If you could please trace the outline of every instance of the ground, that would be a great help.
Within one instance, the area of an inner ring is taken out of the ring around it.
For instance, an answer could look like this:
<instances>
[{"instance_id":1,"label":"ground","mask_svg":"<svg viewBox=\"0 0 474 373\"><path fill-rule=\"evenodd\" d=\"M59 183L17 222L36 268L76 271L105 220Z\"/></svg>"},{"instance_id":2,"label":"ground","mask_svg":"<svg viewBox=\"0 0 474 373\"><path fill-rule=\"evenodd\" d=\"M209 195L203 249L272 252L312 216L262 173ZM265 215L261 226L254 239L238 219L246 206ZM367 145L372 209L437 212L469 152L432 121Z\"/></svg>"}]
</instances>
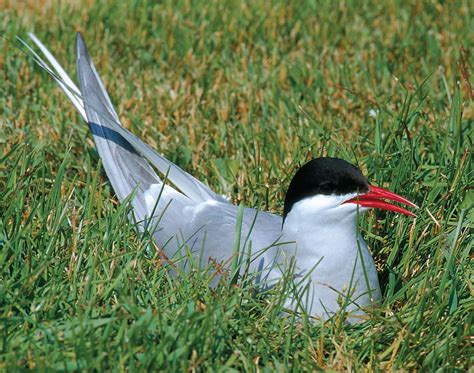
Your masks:
<instances>
[{"instance_id":1,"label":"ground","mask_svg":"<svg viewBox=\"0 0 474 373\"><path fill-rule=\"evenodd\" d=\"M377 1L373 2L284 1L209 1L119 2L111 1L0 1L0 70L0 369L9 371L27 368L69 370L226 370L271 371L328 369L343 370L407 370L467 369L473 365L472 207L473 203L471 153L474 112L471 79L474 20L470 1L428 2ZM385 301L361 324L347 325L342 314L325 323L289 314L282 316L280 292L257 295L246 279L223 281L217 289L208 288L209 274L199 272L171 278L148 237L140 237L128 220L129 205L119 204L102 169L88 129L49 76L40 69L16 38L26 39L29 31L35 32L74 76L74 32L81 31L124 125L150 145L236 203L280 213L286 187L296 168L312 157L324 155L337 156L357 164L375 185L385 186L418 203L417 219L371 211L360 226L377 263Z\"/></svg>"}]
</instances>

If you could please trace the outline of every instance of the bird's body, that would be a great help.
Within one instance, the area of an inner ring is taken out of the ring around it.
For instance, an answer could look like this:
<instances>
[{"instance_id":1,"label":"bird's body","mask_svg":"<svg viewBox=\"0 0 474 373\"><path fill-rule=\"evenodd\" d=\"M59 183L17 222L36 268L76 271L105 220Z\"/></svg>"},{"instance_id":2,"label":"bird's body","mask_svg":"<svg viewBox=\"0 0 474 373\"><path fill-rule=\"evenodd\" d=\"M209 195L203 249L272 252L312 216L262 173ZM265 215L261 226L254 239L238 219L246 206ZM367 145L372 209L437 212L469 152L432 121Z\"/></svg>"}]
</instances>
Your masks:
<instances>
[{"instance_id":1,"label":"bird's body","mask_svg":"<svg viewBox=\"0 0 474 373\"><path fill-rule=\"evenodd\" d=\"M53 76L89 125L107 175L120 201L135 193L131 201L134 217L140 230L148 229L167 257L186 270L190 265L186 257L191 254L201 268L214 263L226 267L236 255L235 246L239 243L238 252L248 260L250 272L257 273L256 280L264 286L271 286L290 273L297 285L294 296L287 297L287 306L323 318L331 317L345 303L345 310L361 313L360 307L368 306L381 297L375 265L365 243L357 231L357 216L369 207L379 207L409 214L406 210L380 202L380 197L404 203L410 203L402 198L380 188L370 186L357 168L342 160L334 158L318 158L304 165L294 177L287 192L283 217L271 213L235 206L202 183L156 152L120 125L119 119L91 61L82 38L78 35L77 48L77 68L79 79L78 89L48 50L34 35L30 35L51 65L52 69L35 53L38 63ZM149 163L165 176L166 182L155 171ZM359 199L360 194L368 196L365 200Z\"/></svg>"},{"instance_id":2,"label":"bird's body","mask_svg":"<svg viewBox=\"0 0 474 373\"><path fill-rule=\"evenodd\" d=\"M308 281L302 281L300 292L304 287L309 296L301 295L305 310L311 314L328 316L340 309L340 303L347 303L345 311L353 311L370 304L381 297L377 274L372 258L364 241L357 231L357 208L352 205L345 205L342 211L324 215L321 210L329 198L316 196L297 204L287 216L283 227L281 216L245 207L242 212L242 225L240 230L241 254L246 255L249 244L251 248L250 272L259 272L266 286L270 286L283 277L292 264L290 258L298 258L292 269L296 280L308 275ZM153 238L169 258L185 258L191 252L202 268L214 263L229 263L234 245L239 209L236 205L218 201L209 201L193 204L168 186L158 199L161 187L156 184L150 188L154 191L146 196L149 208L149 216L158 216ZM289 299L288 305L291 309L296 307ZM342 199L334 196L334 203ZM350 292L352 297L344 299ZM324 299L324 305L319 301Z\"/></svg>"}]
</instances>

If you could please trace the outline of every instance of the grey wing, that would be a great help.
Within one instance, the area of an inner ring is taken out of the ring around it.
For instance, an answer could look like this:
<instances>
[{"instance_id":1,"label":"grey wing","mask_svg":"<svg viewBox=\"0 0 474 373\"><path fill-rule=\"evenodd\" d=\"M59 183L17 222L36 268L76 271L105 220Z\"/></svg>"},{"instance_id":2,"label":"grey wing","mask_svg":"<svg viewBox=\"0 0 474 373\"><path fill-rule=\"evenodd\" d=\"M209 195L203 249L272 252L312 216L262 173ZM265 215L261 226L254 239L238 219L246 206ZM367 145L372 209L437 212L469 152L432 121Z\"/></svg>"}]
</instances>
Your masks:
<instances>
[{"instance_id":1,"label":"grey wing","mask_svg":"<svg viewBox=\"0 0 474 373\"><path fill-rule=\"evenodd\" d=\"M154 165L161 172L167 175L168 179L180 190L194 202L202 202L210 200L217 200L222 202L227 201L215 193L207 186L162 156L157 153L150 147L127 130L122 127L115 112L101 81L89 56L84 42L81 35L78 32L77 39L77 70L80 82L82 97L85 109L90 123L107 128L106 130L115 136L119 135L128 145Z\"/></svg>"},{"instance_id":2,"label":"grey wing","mask_svg":"<svg viewBox=\"0 0 474 373\"><path fill-rule=\"evenodd\" d=\"M185 240L178 243L179 247L183 247L195 254L204 266L210 261L222 263L228 263L234 254L235 240L238 232L240 243L239 251L243 254L250 254L252 259L257 257L264 258L268 263L268 258L275 257L275 248L282 235L281 229L282 217L250 208L243 209L242 228L237 232L237 223L239 211L238 206L213 201L197 204L188 217L188 222L183 230ZM258 268L258 261L252 261L251 269Z\"/></svg>"},{"instance_id":3,"label":"grey wing","mask_svg":"<svg viewBox=\"0 0 474 373\"><path fill-rule=\"evenodd\" d=\"M182 206L192 206L198 203L210 200L227 201L215 193L208 187L154 151L139 139L122 127L108 95L90 59L84 42L79 33L77 37L77 67L81 90L75 85L55 58L48 50L34 35L30 34L31 39L40 49L48 61L51 67L27 45L41 67L51 74L82 116L89 124L106 172L114 190L121 201L135 191L136 195L132 200L136 220L143 220L153 212L159 213L166 207L169 211L173 211L175 216L179 214L180 210L172 209L169 203L171 199L178 200ZM164 186L162 181L149 164L146 158L176 186L183 194L168 186ZM167 196L156 205L156 201L150 200L150 195L156 195L156 190L160 190L162 196ZM186 217L181 215L181 220Z\"/></svg>"}]
</instances>

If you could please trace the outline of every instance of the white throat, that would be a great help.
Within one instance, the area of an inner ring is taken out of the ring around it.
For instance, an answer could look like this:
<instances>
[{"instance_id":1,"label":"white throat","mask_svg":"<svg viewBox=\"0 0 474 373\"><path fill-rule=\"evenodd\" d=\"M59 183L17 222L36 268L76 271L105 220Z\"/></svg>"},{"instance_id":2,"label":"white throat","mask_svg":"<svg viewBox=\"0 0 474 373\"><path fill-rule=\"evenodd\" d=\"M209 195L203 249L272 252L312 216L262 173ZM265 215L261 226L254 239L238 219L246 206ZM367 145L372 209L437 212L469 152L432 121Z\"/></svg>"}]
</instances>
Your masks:
<instances>
[{"instance_id":1,"label":"white throat","mask_svg":"<svg viewBox=\"0 0 474 373\"><path fill-rule=\"evenodd\" d=\"M325 249L334 246L337 242L346 241L344 243L355 242L357 235L357 219L358 215L364 213L366 209L358 207L358 205L349 203L345 205L343 202L357 195L355 194L341 196L331 195L318 195L306 198L294 204L286 217L283 229L286 234L293 236L302 244L305 239L311 236L311 243L312 248L307 247L312 251L316 250L324 254ZM312 240L320 241L324 244L319 247L314 247L316 243Z\"/></svg>"}]
</instances>

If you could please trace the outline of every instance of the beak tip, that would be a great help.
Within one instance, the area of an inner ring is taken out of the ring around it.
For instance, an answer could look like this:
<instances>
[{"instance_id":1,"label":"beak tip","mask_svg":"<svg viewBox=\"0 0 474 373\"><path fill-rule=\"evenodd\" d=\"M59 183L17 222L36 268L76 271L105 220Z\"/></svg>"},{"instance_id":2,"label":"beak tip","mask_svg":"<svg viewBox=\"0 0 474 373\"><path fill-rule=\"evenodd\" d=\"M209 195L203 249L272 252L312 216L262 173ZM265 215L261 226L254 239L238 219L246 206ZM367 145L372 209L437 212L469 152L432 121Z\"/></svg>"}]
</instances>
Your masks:
<instances>
[{"instance_id":1,"label":"beak tip","mask_svg":"<svg viewBox=\"0 0 474 373\"><path fill-rule=\"evenodd\" d=\"M356 203L363 206L374 208L379 208L395 212L414 217L418 217L413 213L398 206L389 203L382 200L386 200L398 202L402 204L407 205L416 209L420 207L407 199L396 194L395 193L383 188L370 185L369 188L369 192L348 201L349 202Z\"/></svg>"}]
</instances>

